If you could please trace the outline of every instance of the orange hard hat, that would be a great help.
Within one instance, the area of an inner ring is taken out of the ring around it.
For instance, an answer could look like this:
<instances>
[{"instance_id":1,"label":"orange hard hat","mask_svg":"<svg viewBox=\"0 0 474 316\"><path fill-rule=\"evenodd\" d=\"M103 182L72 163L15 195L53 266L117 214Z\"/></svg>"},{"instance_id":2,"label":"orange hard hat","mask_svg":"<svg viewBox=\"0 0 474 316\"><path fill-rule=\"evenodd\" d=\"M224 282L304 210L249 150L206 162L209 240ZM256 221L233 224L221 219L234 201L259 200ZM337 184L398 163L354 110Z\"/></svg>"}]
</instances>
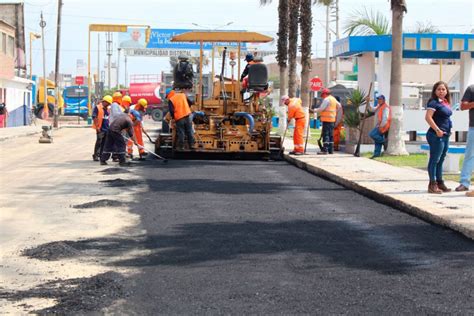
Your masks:
<instances>
[{"instance_id":1,"label":"orange hard hat","mask_svg":"<svg viewBox=\"0 0 474 316\"><path fill-rule=\"evenodd\" d=\"M119 91L115 91L117 92L114 92L112 97L114 102L121 103L122 99L122 95Z\"/></svg>"},{"instance_id":2,"label":"orange hard hat","mask_svg":"<svg viewBox=\"0 0 474 316\"><path fill-rule=\"evenodd\" d=\"M123 95L122 101L122 105L124 106L128 106L126 107L130 106L130 105L132 101L130 97L131 96L126 95L124 97Z\"/></svg>"}]
</instances>

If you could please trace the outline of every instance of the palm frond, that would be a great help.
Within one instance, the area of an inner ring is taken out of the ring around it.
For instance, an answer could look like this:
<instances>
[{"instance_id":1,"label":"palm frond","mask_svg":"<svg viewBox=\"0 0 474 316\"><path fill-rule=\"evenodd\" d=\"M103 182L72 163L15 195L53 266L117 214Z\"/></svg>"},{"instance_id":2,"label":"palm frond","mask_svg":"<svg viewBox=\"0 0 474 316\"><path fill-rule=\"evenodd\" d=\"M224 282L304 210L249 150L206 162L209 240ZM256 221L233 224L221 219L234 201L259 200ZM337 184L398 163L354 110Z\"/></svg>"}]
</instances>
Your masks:
<instances>
[{"instance_id":1,"label":"palm frond","mask_svg":"<svg viewBox=\"0 0 474 316\"><path fill-rule=\"evenodd\" d=\"M344 33L347 33L349 35L383 35L390 34L391 32L388 19L380 12L368 11L366 7L362 10L358 10L353 13L349 18L349 22L345 26Z\"/></svg>"},{"instance_id":2,"label":"palm frond","mask_svg":"<svg viewBox=\"0 0 474 316\"><path fill-rule=\"evenodd\" d=\"M416 24L415 29L411 32L419 34L437 34L441 32L437 27L431 24L431 22L426 22L426 23L417 21Z\"/></svg>"},{"instance_id":3,"label":"palm frond","mask_svg":"<svg viewBox=\"0 0 474 316\"><path fill-rule=\"evenodd\" d=\"M264 6L269 4L273 1L271 0L260 0L260 6Z\"/></svg>"}]
</instances>

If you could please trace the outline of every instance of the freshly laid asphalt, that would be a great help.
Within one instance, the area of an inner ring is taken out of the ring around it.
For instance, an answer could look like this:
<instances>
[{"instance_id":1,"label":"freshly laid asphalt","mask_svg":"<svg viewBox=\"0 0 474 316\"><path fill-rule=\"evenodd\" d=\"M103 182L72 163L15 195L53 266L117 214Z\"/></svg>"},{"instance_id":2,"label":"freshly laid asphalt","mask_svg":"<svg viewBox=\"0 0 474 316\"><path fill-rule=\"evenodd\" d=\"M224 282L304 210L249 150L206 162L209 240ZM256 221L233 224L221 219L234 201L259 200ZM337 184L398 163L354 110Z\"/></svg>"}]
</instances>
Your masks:
<instances>
[{"instance_id":1,"label":"freshly laid asphalt","mask_svg":"<svg viewBox=\"0 0 474 316\"><path fill-rule=\"evenodd\" d=\"M237 161L174 161L166 165L153 160L132 168L137 177L146 180L140 185L147 191L137 196L130 209L140 217L144 235L91 240L87 248L100 252L101 256L115 257L118 252L142 250L136 258L111 261L111 267L132 267L141 271L123 284L127 297L106 310L112 313L149 315L160 314L406 314L474 314L474 243L461 235L445 228L429 224L419 219L373 201L333 183L324 180L283 162Z\"/></svg>"}]
</instances>

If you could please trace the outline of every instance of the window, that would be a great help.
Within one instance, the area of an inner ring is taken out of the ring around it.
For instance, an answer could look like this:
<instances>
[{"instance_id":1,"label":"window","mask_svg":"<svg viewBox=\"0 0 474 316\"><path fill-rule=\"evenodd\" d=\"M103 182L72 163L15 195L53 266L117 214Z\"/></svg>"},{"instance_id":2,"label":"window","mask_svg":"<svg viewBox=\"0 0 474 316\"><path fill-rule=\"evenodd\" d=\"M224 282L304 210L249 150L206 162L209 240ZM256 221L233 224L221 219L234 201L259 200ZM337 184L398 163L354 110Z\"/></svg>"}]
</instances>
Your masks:
<instances>
[{"instance_id":1,"label":"window","mask_svg":"<svg viewBox=\"0 0 474 316\"><path fill-rule=\"evenodd\" d=\"M5 33L1 33L2 37L1 35L1 50L3 54L6 54L7 51L6 46L7 42L6 39L6 35Z\"/></svg>"},{"instance_id":2,"label":"window","mask_svg":"<svg viewBox=\"0 0 474 316\"><path fill-rule=\"evenodd\" d=\"M10 57L14 57L14 52L15 48L14 37L10 36L8 36L7 51L7 52Z\"/></svg>"}]
</instances>

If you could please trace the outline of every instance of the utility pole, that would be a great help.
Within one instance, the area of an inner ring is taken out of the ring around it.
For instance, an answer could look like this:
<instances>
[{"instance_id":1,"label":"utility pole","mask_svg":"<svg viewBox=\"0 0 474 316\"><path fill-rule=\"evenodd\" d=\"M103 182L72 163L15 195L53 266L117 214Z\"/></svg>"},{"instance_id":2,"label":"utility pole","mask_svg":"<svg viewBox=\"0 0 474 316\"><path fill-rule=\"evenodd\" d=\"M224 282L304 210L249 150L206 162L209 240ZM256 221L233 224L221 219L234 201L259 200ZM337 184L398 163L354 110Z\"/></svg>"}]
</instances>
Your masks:
<instances>
[{"instance_id":1,"label":"utility pole","mask_svg":"<svg viewBox=\"0 0 474 316\"><path fill-rule=\"evenodd\" d=\"M98 35L98 51L97 68L97 80L96 85L97 87L97 83L101 81L100 76L100 33L96 34Z\"/></svg>"},{"instance_id":2,"label":"utility pole","mask_svg":"<svg viewBox=\"0 0 474 316\"><path fill-rule=\"evenodd\" d=\"M59 85L59 76L60 54L60 46L61 24L61 18L62 4L63 6L62 0L58 0L58 11L57 26L56 49L55 73L55 84L56 94L54 107L53 122L53 127L57 128L59 126L58 121L58 114L59 103L58 105L60 92Z\"/></svg>"},{"instance_id":3,"label":"utility pole","mask_svg":"<svg viewBox=\"0 0 474 316\"><path fill-rule=\"evenodd\" d=\"M330 7L328 4L326 7L326 40L325 45L326 43L325 67L325 77L324 86L328 88L330 81L330 64L329 51L330 31L329 27L330 11Z\"/></svg>"},{"instance_id":4,"label":"utility pole","mask_svg":"<svg viewBox=\"0 0 474 316\"><path fill-rule=\"evenodd\" d=\"M44 95L43 108L42 118L44 119L48 119L49 117L49 110L47 97L46 68L45 48L44 33L44 29L46 25L46 23L43 19L43 14L41 11L41 19L40 23L41 31L42 44L43 74L43 90Z\"/></svg>"},{"instance_id":5,"label":"utility pole","mask_svg":"<svg viewBox=\"0 0 474 316\"><path fill-rule=\"evenodd\" d=\"M125 87L128 87L128 78L127 61L127 56L125 53L124 62L124 73L125 77L124 84L125 82Z\"/></svg>"},{"instance_id":6,"label":"utility pole","mask_svg":"<svg viewBox=\"0 0 474 316\"><path fill-rule=\"evenodd\" d=\"M120 65L120 56L121 48L116 49L118 50L117 65L116 78L117 76L117 88L120 89L119 82L120 82L119 75L120 71L119 73Z\"/></svg>"},{"instance_id":7,"label":"utility pole","mask_svg":"<svg viewBox=\"0 0 474 316\"><path fill-rule=\"evenodd\" d=\"M112 34L111 32L107 32L106 35L106 53L108 57L108 64L107 68L108 72L108 89L111 89L111 65L112 47Z\"/></svg>"},{"instance_id":8,"label":"utility pole","mask_svg":"<svg viewBox=\"0 0 474 316\"><path fill-rule=\"evenodd\" d=\"M340 39L339 20L339 0L336 0L335 3L335 8L336 26L336 40L338 40ZM336 57L336 80L340 79L340 58L338 57Z\"/></svg>"}]
</instances>

